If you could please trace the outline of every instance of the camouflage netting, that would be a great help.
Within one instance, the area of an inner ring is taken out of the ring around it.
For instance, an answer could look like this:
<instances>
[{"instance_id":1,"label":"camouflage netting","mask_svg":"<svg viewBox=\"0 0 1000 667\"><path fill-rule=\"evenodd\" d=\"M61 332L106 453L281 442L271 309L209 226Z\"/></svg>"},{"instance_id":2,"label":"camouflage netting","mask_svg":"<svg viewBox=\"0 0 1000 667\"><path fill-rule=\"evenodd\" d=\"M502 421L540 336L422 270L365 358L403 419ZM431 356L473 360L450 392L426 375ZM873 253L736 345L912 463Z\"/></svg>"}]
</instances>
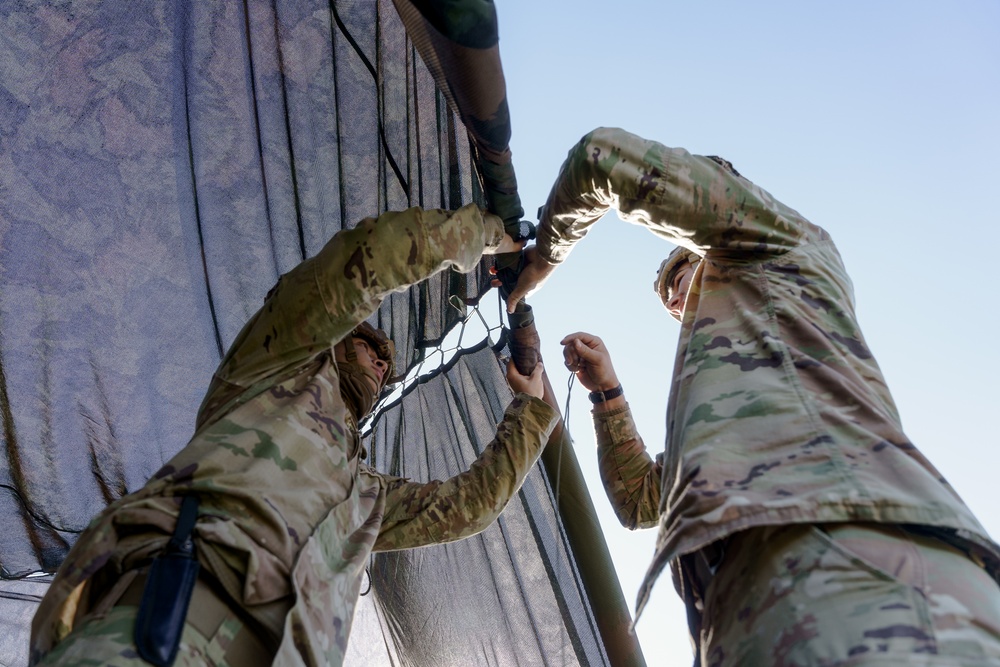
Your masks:
<instances>
[{"instance_id":1,"label":"camouflage netting","mask_svg":"<svg viewBox=\"0 0 1000 667\"><path fill-rule=\"evenodd\" d=\"M469 77L497 57L482 34L463 24L454 43L441 35L458 3L373 0L247 2L147 0L119 3L29 0L0 6L0 315L0 410L4 458L0 465L0 663L22 665L26 659L27 623L46 581L28 575L55 571L78 533L105 504L138 487L189 439L200 399L223 352L280 274L317 252L333 233L369 215L410 206L455 208L473 200L509 216L520 215L506 143L509 132L505 103L488 119L480 112L503 101L503 76ZM586 495L574 484L572 451L559 449L565 492L556 497L552 462L535 470L500 522L470 541L376 557L372 565L372 592L363 599L352 636L350 665L574 665L641 664L634 638L624 636L627 614L607 557L589 562L583 551L607 554ZM511 395L490 348L484 343L418 384L379 418L369 445L376 467L417 479L445 478L465 468L489 437ZM396 340L399 367L411 368L463 318L448 298L476 302L488 285L485 265L466 276L448 272L383 304L375 321ZM492 2L461 0L471 8L463 17L490 17Z\"/></svg>"}]
</instances>

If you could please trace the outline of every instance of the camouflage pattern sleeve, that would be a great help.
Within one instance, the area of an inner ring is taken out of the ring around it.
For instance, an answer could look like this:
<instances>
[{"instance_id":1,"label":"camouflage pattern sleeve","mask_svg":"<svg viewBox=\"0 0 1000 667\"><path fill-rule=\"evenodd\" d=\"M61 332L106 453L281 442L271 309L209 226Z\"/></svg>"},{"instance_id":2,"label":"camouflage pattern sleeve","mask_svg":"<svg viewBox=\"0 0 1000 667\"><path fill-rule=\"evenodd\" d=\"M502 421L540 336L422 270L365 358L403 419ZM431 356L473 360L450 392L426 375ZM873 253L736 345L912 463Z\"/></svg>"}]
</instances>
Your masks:
<instances>
[{"instance_id":1,"label":"camouflage pattern sleeve","mask_svg":"<svg viewBox=\"0 0 1000 667\"><path fill-rule=\"evenodd\" d=\"M616 128L599 128L584 136L568 154L540 216L537 243L539 254L550 263L561 263L594 223L610 209L616 209L623 219L646 227L655 234L703 256L710 247L739 253L782 252L803 243L814 228L795 211L780 203L765 191L742 177L725 160L693 155L683 149L671 148Z\"/></svg>"},{"instance_id":2,"label":"camouflage pattern sleeve","mask_svg":"<svg viewBox=\"0 0 1000 667\"><path fill-rule=\"evenodd\" d=\"M482 531L494 521L517 491L538 457L559 419L558 413L542 400L519 392L507 409L494 438L468 470L447 480L421 483L383 475L388 484L384 519L373 551L388 551L449 542L469 537Z\"/></svg>"},{"instance_id":3,"label":"camouflage pattern sleeve","mask_svg":"<svg viewBox=\"0 0 1000 667\"><path fill-rule=\"evenodd\" d=\"M502 221L494 215L484 215L475 205L471 204L455 211L425 210L416 207L363 220L353 229L339 231L316 256L306 260L281 278L269 294L264 305L250 320L235 340L216 374L216 380L244 387L284 369L293 367L312 359L319 349L331 347L372 314L387 295L421 281L448 267L464 272L473 270L485 250L497 247L503 237Z\"/></svg>"},{"instance_id":4,"label":"camouflage pattern sleeve","mask_svg":"<svg viewBox=\"0 0 1000 667\"><path fill-rule=\"evenodd\" d=\"M451 108L458 114L475 148L476 161L490 210L509 223L518 222L524 214L517 188L517 183L509 145L511 129L505 82L500 55L497 11L493 0L392 0L409 37Z\"/></svg>"},{"instance_id":5,"label":"camouflage pattern sleeve","mask_svg":"<svg viewBox=\"0 0 1000 667\"><path fill-rule=\"evenodd\" d=\"M651 459L636 429L629 407L625 406L601 413L594 412L593 416L598 448L598 463L602 481L609 499L621 524L631 530L656 527L659 519L660 489L662 467L659 461Z\"/></svg>"}]
</instances>

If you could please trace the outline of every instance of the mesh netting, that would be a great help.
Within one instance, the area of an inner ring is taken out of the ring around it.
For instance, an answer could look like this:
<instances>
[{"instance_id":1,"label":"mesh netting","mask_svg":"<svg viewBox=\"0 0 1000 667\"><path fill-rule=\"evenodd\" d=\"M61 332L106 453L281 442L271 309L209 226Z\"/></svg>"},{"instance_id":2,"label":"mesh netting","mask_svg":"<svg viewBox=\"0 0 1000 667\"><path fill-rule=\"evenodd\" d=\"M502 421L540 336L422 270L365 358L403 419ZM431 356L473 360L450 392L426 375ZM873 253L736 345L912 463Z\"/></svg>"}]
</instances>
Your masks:
<instances>
[{"instance_id":1,"label":"mesh netting","mask_svg":"<svg viewBox=\"0 0 1000 667\"><path fill-rule=\"evenodd\" d=\"M486 204L468 134L418 56L389 0L338 0L334 2L174 2L170 0L54 3L38 0L0 5L0 318L0 415L4 456L0 464L0 569L0 663L25 664L29 618L45 583L27 575L56 570L78 533L104 505L137 488L191 438L197 408L221 355L279 276L318 251L335 232L367 216L405 207L456 208L471 201ZM546 475L536 469L499 523L466 542L376 557L371 568L372 592L363 599L351 638L352 664L434 665L607 664L601 637ZM489 439L511 395L490 345L504 345L496 334L432 374L420 361L466 314L451 302L474 303L486 290L485 264L468 275L447 272L384 303L374 320L396 340L398 366L425 374L376 421L369 448L376 468L422 481L463 471Z\"/></svg>"}]
</instances>

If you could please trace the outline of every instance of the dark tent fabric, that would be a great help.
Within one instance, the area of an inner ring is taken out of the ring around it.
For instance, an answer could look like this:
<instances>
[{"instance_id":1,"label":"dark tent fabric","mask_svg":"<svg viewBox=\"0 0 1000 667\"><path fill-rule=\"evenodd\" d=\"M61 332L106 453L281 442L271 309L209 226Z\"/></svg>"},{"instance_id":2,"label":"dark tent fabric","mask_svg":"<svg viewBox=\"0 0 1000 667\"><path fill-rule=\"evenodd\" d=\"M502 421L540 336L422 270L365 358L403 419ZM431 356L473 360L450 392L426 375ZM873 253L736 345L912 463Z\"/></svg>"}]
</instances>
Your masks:
<instances>
[{"instance_id":1,"label":"dark tent fabric","mask_svg":"<svg viewBox=\"0 0 1000 667\"><path fill-rule=\"evenodd\" d=\"M504 114L483 119L459 76L439 89L390 0L267 2L137 0L127 3L36 1L0 4L0 343L0 412L4 457L0 465L0 632L0 661L24 665L29 614L45 584L30 574L54 571L89 518L109 502L137 488L188 440L202 395L222 353L280 275L319 250L334 232L380 212L412 206L455 208L472 201L520 216L508 153L495 129L508 123ZM592 519L574 527L546 471L537 470L497 526L463 543L375 557L371 586L355 621L350 665L640 664L633 637L624 637L628 614L606 555L602 562L610 589L579 563L581 538L600 554L607 551ZM377 468L418 479L448 476L462 470L488 438L510 394L490 347L482 347L418 383L377 420L369 446ZM487 288L486 263L470 274L445 273L384 303L374 320L396 340L398 367L413 368L464 316L454 303L474 303ZM450 58L477 45L466 44L439 62L438 79L460 70ZM421 2L406 24L412 31L427 11L436 3ZM443 42L424 25L421 52ZM572 505L586 518L586 499ZM614 658L620 641L628 662Z\"/></svg>"},{"instance_id":2,"label":"dark tent fabric","mask_svg":"<svg viewBox=\"0 0 1000 667\"><path fill-rule=\"evenodd\" d=\"M0 562L8 576L57 567L74 532L103 504L142 484L191 434L195 410L220 355L281 273L317 251L336 230L383 211L415 205L452 208L474 199L476 186L465 135L436 93L431 78L419 68L391 3L344 3L344 7L221 3L150 2L125 4L7 9L4 33L14 42L5 52L15 71L4 90L3 248L2 357L8 479L2 507L6 515L25 517L4 534ZM481 271L464 276L449 273L387 301L377 319L395 338L403 368L420 354L419 345L439 339L460 314L448 305L447 295L474 296L485 279Z\"/></svg>"}]
</instances>

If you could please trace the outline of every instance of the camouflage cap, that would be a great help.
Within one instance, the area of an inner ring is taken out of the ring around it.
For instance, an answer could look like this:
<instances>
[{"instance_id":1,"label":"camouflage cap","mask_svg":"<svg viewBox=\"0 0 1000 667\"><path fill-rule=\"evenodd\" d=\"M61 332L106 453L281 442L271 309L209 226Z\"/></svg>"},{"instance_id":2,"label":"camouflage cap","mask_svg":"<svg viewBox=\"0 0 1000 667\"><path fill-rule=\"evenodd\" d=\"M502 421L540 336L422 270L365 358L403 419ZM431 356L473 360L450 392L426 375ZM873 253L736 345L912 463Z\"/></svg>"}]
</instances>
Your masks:
<instances>
[{"instance_id":1,"label":"camouflage cap","mask_svg":"<svg viewBox=\"0 0 1000 667\"><path fill-rule=\"evenodd\" d=\"M670 299L670 286L676 273L686 262L694 266L703 258L693 252L683 247L677 246L660 265L654 283L654 290L659 296L663 304L666 308Z\"/></svg>"}]
</instances>

